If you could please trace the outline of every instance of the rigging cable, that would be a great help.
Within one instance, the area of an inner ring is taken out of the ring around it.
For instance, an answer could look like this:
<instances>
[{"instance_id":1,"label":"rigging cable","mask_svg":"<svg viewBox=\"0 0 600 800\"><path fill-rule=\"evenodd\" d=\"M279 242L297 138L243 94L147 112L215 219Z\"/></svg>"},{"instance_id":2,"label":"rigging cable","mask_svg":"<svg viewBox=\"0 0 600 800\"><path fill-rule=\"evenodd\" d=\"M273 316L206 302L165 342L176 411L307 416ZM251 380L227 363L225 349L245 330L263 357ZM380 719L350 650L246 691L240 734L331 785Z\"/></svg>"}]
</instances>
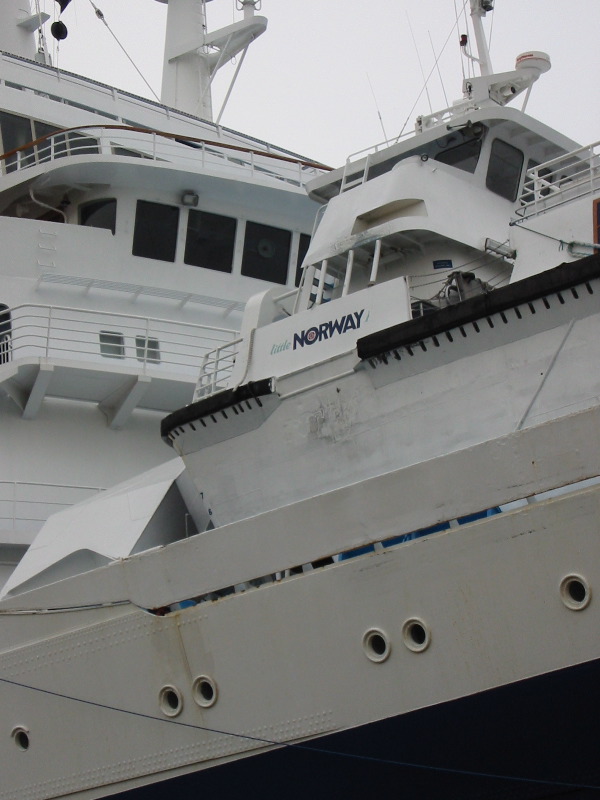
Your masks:
<instances>
[{"instance_id":1,"label":"rigging cable","mask_svg":"<svg viewBox=\"0 0 600 800\"><path fill-rule=\"evenodd\" d=\"M90 3L94 10L97 17L106 27L138 74L142 79L156 100L160 103L160 99L126 50L110 27L107 22L102 11L96 6L93 0L89 0Z\"/></svg>"},{"instance_id":2,"label":"rigging cable","mask_svg":"<svg viewBox=\"0 0 600 800\"><path fill-rule=\"evenodd\" d=\"M434 71L437 67L439 60L445 49L458 24L458 19L451 29L437 58L426 80L425 84L419 93L414 103L396 140L399 141L403 134L422 95L426 88L426 85ZM468 0L464 0L463 11L466 6Z\"/></svg>"},{"instance_id":3,"label":"rigging cable","mask_svg":"<svg viewBox=\"0 0 600 800\"><path fill-rule=\"evenodd\" d=\"M440 70L438 61L436 60L435 63L437 67L437 71L445 101L446 107L449 107L449 103L445 88L444 82ZM435 50L430 30L428 34L434 59L436 59L436 56Z\"/></svg>"},{"instance_id":4,"label":"rigging cable","mask_svg":"<svg viewBox=\"0 0 600 800\"><path fill-rule=\"evenodd\" d=\"M429 92L427 85L429 78L425 79L424 71L418 48L408 13L407 11L406 13L407 20L413 43L416 53L423 81L427 99L429 105L430 113L433 113L433 109ZM437 66L437 61L435 63ZM434 55L435 58L435 52Z\"/></svg>"},{"instance_id":5,"label":"rigging cable","mask_svg":"<svg viewBox=\"0 0 600 800\"><path fill-rule=\"evenodd\" d=\"M454 0L455 20L455 27L458 28L459 20L459 14L456 5L456 0ZM464 66L464 60L461 56L460 60L463 80L463 83L466 78Z\"/></svg>"},{"instance_id":6,"label":"rigging cable","mask_svg":"<svg viewBox=\"0 0 600 800\"><path fill-rule=\"evenodd\" d=\"M426 771L492 779L510 782L575 789L600 790L600 786L577 783L505 775L416 763L324 749L306 744L299 744L287 741L278 741L256 736L211 728L166 717L156 717L150 714L121 708L89 700L42 688L5 678L0 678L1 683L98 708L152 721L170 724L194 730L241 739L259 744L290 748L325 755L401 767L407 767Z\"/></svg>"}]
</instances>

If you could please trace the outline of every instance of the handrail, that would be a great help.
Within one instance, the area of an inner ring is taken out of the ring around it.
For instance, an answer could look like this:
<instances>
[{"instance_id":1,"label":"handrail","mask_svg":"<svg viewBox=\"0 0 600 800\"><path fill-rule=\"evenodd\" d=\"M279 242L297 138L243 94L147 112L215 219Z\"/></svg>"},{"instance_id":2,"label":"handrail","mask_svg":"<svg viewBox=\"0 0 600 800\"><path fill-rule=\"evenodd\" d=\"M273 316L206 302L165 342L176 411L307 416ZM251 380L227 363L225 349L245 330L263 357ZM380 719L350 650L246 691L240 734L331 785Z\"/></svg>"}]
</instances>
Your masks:
<instances>
[{"instance_id":1,"label":"handrail","mask_svg":"<svg viewBox=\"0 0 600 800\"><path fill-rule=\"evenodd\" d=\"M546 210L596 192L600 190L600 140L590 145L584 146L538 165L527 170L520 198L520 206L515 212L519 218L523 219L538 215Z\"/></svg>"},{"instance_id":2,"label":"handrail","mask_svg":"<svg viewBox=\"0 0 600 800\"><path fill-rule=\"evenodd\" d=\"M201 367L193 398L194 402L202 398L213 394L229 387L230 380L236 360L239 354L239 346L244 339L241 337L219 346L205 354Z\"/></svg>"},{"instance_id":3,"label":"handrail","mask_svg":"<svg viewBox=\"0 0 600 800\"><path fill-rule=\"evenodd\" d=\"M3 323L2 344L0 348L0 365L30 357L73 359L107 364L107 359L134 362L145 370L167 369L196 376L205 355L216 346L224 346L240 335L237 330L174 320L78 308L37 304L22 304L2 312Z\"/></svg>"},{"instance_id":4,"label":"handrail","mask_svg":"<svg viewBox=\"0 0 600 800\"><path fill-rule=\"evenodd\" d=\"M17 522L44 523L50 514L62 508L67 508L93 494L105 491L105 487L70 484L0 480L0 543L2 539L2 521L11 523L14 530ZM45 490L51 490L51 499L45 497Z\"/></svg>"},{"instance_id":5,"label":"handrail","mask_svg":"<svg viewBox=\"0 0 600 800\"><path fill-rule=\"evenodd\" d=\"M295 164L308 168L329 171L333 168L321 163L283 155L244 146L177 134L140 127L117 124L91 124L59 129L0 155L0 162L12 156L37 146L56 136L71 132L79 132L85 130L119 130L152 135L176 141L181 144L192 143L213 146L220 148L268 158L268 159Z\"/></svg>"}]
</instances>

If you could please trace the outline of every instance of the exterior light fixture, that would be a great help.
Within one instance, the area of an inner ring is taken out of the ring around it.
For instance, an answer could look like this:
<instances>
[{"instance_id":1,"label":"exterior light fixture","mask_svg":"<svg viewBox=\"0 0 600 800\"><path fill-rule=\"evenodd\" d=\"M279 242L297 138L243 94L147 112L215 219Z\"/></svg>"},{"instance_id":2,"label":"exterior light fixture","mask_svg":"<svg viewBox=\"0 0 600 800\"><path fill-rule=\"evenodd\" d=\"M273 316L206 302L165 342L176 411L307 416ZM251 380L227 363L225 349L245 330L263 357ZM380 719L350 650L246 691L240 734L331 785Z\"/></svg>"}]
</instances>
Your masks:
<instances>
[{"instance_id":1,"label":"exterior light fixture","mask_svg":"<svg viewBox=\"0 0 600 800\"><path fill-rule=\"evenodd\" d=\"M181 203L183 206L194 207L198 206L199 199L199 195L195 192L191 190L187 190L182 192L181 199Z\"/></svg>"}]
</instances>

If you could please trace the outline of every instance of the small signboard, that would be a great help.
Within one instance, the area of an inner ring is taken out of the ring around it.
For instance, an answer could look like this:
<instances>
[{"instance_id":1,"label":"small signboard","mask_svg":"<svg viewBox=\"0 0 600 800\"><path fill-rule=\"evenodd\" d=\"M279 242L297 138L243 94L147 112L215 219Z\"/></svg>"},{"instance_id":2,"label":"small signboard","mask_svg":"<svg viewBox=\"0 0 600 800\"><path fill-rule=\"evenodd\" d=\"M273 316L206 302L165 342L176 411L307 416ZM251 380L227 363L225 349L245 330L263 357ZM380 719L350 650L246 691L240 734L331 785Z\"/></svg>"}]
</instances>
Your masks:
<instances>
[{"instance_id":1,"label":"small signboard","mask_svg":"<svg viewBox=\"0 0 600 800\"><path fill-rule=\"evenodd\" d=\"M433 269L452 269L453 265L452 260L448 259L442 259L438 260L433 260Z\"/></svg>"}]
</instances>

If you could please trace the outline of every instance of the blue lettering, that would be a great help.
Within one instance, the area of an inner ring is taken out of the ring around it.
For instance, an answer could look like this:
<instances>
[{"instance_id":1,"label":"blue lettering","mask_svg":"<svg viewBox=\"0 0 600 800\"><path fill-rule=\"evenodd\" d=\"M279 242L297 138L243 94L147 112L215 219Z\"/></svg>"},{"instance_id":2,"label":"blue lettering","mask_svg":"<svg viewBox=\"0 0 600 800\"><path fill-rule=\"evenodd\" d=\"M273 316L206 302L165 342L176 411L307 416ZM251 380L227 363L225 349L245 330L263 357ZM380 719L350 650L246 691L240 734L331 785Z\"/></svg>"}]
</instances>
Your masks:
<instances>
[{"instance_id":1,"label":"blue lettering","mask_svg":"<svg viewBox=\"0 0 600 800\"><path fill-rule=\"evenodd\" d=\"M325 340L333 337L334 334L342 334L350 330L360 329L366 309L362 310L345 315L338 319L320 323L318 327L314 326L293 335L293 349L307 345L311 345L318 341ZM281 351L290 347L290 343L287 341L279 345L275 345L272 350L272 353Z\"/></svg>"},{"instance_id":2,"label":"blue lettering","mask_svg":"<svg viewBox=\"0 0 600 800\"><path fill-rule=\"evenodd\" d=\"M342 317L341 321L339 320L332 321L329 323L330 335L331 337L335 331L340 334L343 332L343 323L346 317Z\"/></svg>"}]
</instances>

